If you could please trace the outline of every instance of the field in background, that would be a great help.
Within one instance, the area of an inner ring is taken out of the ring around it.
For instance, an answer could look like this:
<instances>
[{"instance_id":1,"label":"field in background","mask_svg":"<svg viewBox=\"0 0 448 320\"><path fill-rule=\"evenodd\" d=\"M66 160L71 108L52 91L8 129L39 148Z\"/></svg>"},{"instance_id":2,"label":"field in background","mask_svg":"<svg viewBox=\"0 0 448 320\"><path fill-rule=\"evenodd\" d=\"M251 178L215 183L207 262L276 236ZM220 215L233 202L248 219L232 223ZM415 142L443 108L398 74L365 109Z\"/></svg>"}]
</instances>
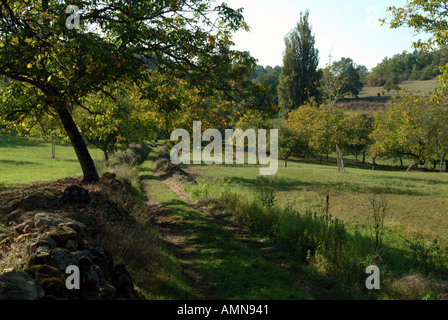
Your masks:
<instances>
[{"instance_id":1,"label":"field in background","mask_svg":"<svg viewBox=\"0 0 448 320\"><path fill-rule=\"evenodd\" d=\"M372 211L369 200L373 194L384 195L387 201L386 217L385 222L386 226L398 234L412 235L418 233L430 240L437 238L441 241L448 241L448 221L446 214L448 187L448 174L442 174L434 172L412 172L408 173L391 167L385 167L381 170L372 171L368 166L348 166L345 173L339 173L334 163L329 162L322 164L318 162L296 160L288 162L288 167L284 168L281 161L277 175L272 177L260 177L258 168L245 166L189 166L197 173L213 181L224 179L228 181L231 187L237 189L254 194L261 188L268 188L274 191L276 203L282 205L292 205L300 212L323 210L326 200L326 196L329 195L330 212L336 217L341 219L353 228L367 228L371 221Z\"/></svg>"},{"instance_id":2,"label":"field in background","mask_svg":"<svg viewBox=\"0 0 448 320\"><path fill-rule=\"evenodd\" d=\"M431 79L433 80L413 81L407 81L399 84L400 89L404 89L408 91L420 91L428 95L434 93L435 88L440 85L438 79ZM359 98L378 97L378 95L386 97L390 97L396 94L398 90L391 90L388 92L382 87L366 87L360 92Z\"/></svg>"},{"instance_id":3,"label":"field in background","mask_svg":"<svg viewBox=\"0 0 448 320\"><path fill-rule=\"evenodd\" d=\"M10 134L0 135L0 185L7 186L27 185L33 182L57 180L61 178L82 176L82 171L75 153L73 147L68 144L56 146L56 156L54 160L52 157L50 143L31 141L29 139ZM96 149L89 149L94 160L102 159L103 155L101 151Z\"/></svg>"},{"instance_id":4,"label":"field in background","mask_svg":"<svg viewBox=\"0 0 448 320\"><path fill-rule=\"evenodd\" d=\"M399 84L400 90L391 90L387 91L384 87L364 87L357 99L353 97L349 97L338 103L346 107L351 111L353 111L370 116L373 116L378 109L384 107L389 100L403 89L410 91L419 91L424 93L429 97L434 91L440 85L438 79L431 79L433 80L411 81L407 81Z\"/></svg>"}]
</instances>

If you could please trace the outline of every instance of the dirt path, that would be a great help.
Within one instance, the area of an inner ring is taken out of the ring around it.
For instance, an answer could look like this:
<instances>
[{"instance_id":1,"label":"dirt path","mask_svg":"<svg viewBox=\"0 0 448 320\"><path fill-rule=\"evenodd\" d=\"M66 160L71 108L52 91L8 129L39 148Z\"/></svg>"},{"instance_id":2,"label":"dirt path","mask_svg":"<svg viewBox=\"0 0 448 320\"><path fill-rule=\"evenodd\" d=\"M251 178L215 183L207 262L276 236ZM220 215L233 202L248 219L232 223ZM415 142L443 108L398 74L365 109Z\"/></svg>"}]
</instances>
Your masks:
<instances>
[{"instance_id":1,"label":"dirt path","mask_svg":"<svg viewBox=\"0 0 448 320\"><path fill-rule=\"evenodd\" d=\"M203 293L207 291L208 284L201 274L194 270L189 262L191 254L201 249L201 245L188 239L188 235L185 234L179 226L177 222L173 219L173 215L169 212L151 195L151 191L146 188L147 199L146 203L149 207L152 214L152 222L158 231L160 235L171 251L180 262L183 272L197 294L199 299L207 300L209 298ZM163 181L160 175L154 175L159 181Z\"/></svg>"},{"instance_id":2,"label":"dirt path","mask_svg":"<svg viewBox=\"0 0 448 320\"><path fill-rule=\"evenodd\" d=\"M196 177L195 171L188 170L187 175L175 173L173 174L155 173L153 177L164 184L181 200L199 212L206 218L212 221L221 228L233 234L236 239L252 250L262 253L263 257L274 263L284 273L290 278L292 283L310 296L313 296L311 285L298 276L289 263L284 263L284 258L277 247L273 246L268 239L261 237L254 236L251 232L242 228L240 224L233 220L224 218L220 215L215 213L211 208L203 206L199 204L189 196L185 190L185 184L191 181L190 177ZM202 244L191 240L173 216L168 212L149 194L148 204L151 208L153 213L153 222L162 237L179 260L184 273L201 299L208 299L213 297L208 296L207 292L210 292L209 280L195 270L194 257L197 252L204 249Z\"/></svg>"}]
</instances>

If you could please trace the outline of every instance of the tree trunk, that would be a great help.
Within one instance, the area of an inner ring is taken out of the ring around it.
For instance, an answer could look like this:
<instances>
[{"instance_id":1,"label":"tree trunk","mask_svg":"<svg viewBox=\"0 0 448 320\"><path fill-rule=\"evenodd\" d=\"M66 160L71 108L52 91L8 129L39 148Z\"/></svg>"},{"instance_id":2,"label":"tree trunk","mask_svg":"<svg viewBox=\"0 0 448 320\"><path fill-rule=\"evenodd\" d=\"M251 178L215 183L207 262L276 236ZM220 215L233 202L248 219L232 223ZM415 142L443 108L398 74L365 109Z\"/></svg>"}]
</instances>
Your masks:
<instances>
[{"instance_id":1,"label":"tree trunk","mask_svg":"<svg viewBox=\"0 0 448 320\"><path fill-rule=\"evenodd\" d=\"M342 172L345 171L344 165L342 152L339 147L337 143L336 145L337 163L338 167L338 171Z\"/></svg>"},{"instance_id":2,"label":"tree trunk","mask_svg":"<svg viewBox=\"0 0 448 320\"><path fill-rule=\"evenodd\" d=\"M55 150L56 152L55 148L55 144L54 137L52 137L51 140L51 145L52 155L52 159L55 159Z\"/></svg>"},{"instance_id":3,"label":"tree trunk","mask_svg":"<svg viewBox=\"0 0 448 320\"><path fill-rule=\"evenodd\" d=\"M365 164L366 158L366 153L367 152L363 151L363 157L362 164Z\"/></svg>"},{"instance_id":4,"label":"tree trunk","mask_svg":"<svg viewBox=\"0 0 448 320\"><path fill-rule=\"evenodd\" d=\"M443 172L443 165L445 157L448 152L448 147L446 148L445 149L441 157L440 168L440 172ZM448 172L448 160L446 163L447 167L445 168L447 169L446 171Z\"/></svg>"},{"instance_id":5,"label":"tree trunk","mask_svg":"<svg viewBox=\"0 0 448 320\"><path fill-rule=\"evenodd\" d=\"M372 166L372 170L375 171L376 169L376 156L372 158L373 162Z\"/></svg>"},{"instance_id":6,"label":"tree trunk","mask_svg":"<svg viewBox=\"0 0 448 320\"><path fill-rule=\"evenodd\" d=\"M418 165L423 163L421 162L423 161L417 160L415 161L413 162L415 163L413 163L408 167L407 172L413 171L411 170L414 168L418 169Z\"/></svg>"},{"instance_id":7,"label":"tree trunk","mask_svg":"<svg viewBox=\"0 0 448 320\"><path fill-rule=\"evenodd\" d=\"M403 163L403 158L400 157L400 166L403 167L404 166Z\"/></svg>"},{"instance_id":8,"label":"tree trunk","mask_svg":"<svg viewBox=\"0 0 448 320\"><path fill-rule=\"evenodd\" d=\"M86 145L66 105L60 105L56 110L67 134L71 142L77 156L83 172L83 183L93 183L99 181L99 177L95 165Z\"/></svg>"}]
</instances>

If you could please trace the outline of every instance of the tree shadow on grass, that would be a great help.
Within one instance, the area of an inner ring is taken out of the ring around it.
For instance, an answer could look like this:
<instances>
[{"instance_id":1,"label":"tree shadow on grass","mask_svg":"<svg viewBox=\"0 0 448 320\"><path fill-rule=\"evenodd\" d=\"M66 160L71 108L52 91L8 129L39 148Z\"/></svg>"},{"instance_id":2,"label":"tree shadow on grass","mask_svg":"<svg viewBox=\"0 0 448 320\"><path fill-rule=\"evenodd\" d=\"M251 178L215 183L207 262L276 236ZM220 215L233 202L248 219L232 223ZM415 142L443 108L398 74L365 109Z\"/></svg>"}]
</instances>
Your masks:
<instances>
[{"instance_id":1,"label":"tree shadow on grass","mask_svg":"<svg viewBox=\"0 0 448 320\"><path fill-rule=\"evenodd\" d=\"M388 186L366 186L351 182L321 182L315 181L311 182L307 181L298 181L295 179L283 177L276 177L272 179L267 179L266 181L237 177L231 177L229 182L239 185L256 189L265 186L274 190L281 191L295 191L308 190L320 191L324 190L329 191L335 191L353 193L366 193L385 194L408 195L425 195L428 193L403 188Z\"/></svg>"},{"instance_id":2,"label":"tree shadow on grass","mask_svg":"<svg viewBox=\"0 0 448 320\"><path fill-rule=\"evenodd\" d=\"M41 142L34 140L29 139L25 137L21 137L10 133L6 134L0 135L0 148L5 147L3 148L16 147L45 147L42 142Z\"/></svg>"},{"instance_id":3,"label":"tree shadow on grass","mask_svg":"<svg viewBox=\"0 0 448 320\"><path fill-rule=\"evenodd\" d=\"M17 166L26 165L36 165L39 163L28 161L24 161L12 160L8 160L0 159L0 164L11 165Z\"/></svg>"}]
</instances>

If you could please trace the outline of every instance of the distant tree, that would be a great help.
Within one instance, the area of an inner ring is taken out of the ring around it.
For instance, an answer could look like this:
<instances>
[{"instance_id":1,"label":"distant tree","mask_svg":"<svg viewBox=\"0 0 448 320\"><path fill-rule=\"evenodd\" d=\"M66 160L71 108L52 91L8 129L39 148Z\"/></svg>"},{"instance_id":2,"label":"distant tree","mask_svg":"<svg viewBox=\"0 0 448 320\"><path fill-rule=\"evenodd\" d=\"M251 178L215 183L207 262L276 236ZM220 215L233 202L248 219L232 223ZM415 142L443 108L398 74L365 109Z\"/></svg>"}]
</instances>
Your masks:
<instances>
[{"instance_id":1,"label":"distant tree","mask_svg":"<svg viewBox=\"0 0 448 320\"><path fill-rule=\"evenodd\" d=\"M390 28L399 28L404 26L414 30L418 34L430 34L429 38L424 40L420 39L413 43L414 47L428 51L435 49L448 49L447 16L447 0L434 0L430 1L418 0L411 0L401 7L392 6L387 9L393 15L390 24ZM448 60L442 65L440 65L440 80L446 92L448 89ZM385 18L382 23L386 22Z\"/></svg>"},{"instance_id":2,"label":"distant tree","mask_svg":"<svg viewBox=\"0 0 448 320\"><path fill-rule=\"evenodd\" d=\"M361 76L365 70L362 66L357 66L352 59L348 58L342 58L342 59L333 63L331 67L333 73L340 75L342 82L341 92L343 97L346 95L351 95L357 97L362 89L364 85L362 81Z\"/></svg>"},{"instance_id":3,"label":"distant tree","mask_svg":"<svg viewBox=\"0 0 448 320\"><path fill-rule=\"evenodd\" d=\"M277 66L273 68L269 66L265 68L262 67L256 70L259 70L253 75L254 79L254 82L263 85L267 89L268 89L270 93L270 97L275 104L278 104L278 91L279 79L281 72L281 67Z\"/></svg>"},{"instance_id":4,"label":"distant tree","mask_svg":"<svg viewBox=\"0 0 448 320\"><path fill-rule=\"evenodd\" d=\"M43 116L28 117L24 119L17 119L15 128L18 133L22 136L26 136L33 140L43 141L50 142L51 148L51 154L53 159L57 158L56 157L56 143L67 142L67 137L62 125L59 120L55 115L47 114ZM33 110L34 113L39 111Z\"/></svg>"},{"instance_id":5,"label":"distant tree","mask_svg":"<svg viewBox=\"0 0 448 320\"><path fill-rule=\"evenodd\" d=\"M298 135L295 131L293 127L290 126L286 123L282 123L278 128L279 138L279 154L284 160L284 167L287 167L288 159L293 155L306 154L309 148L308 145L308 141L305 140L303 136Z\"/></svg>"},{"instance_id":6,"label":"distant tree","mask_svg":"<svg viewBox=\"0 0 448 320\"><path fill-rule=\"evenodd\" d=\"M428 80L436 77L441 74L439 67L448 63L448 49L427 52L422 50L416 50L411 53L405 51L390 58L387 57L375 67L372 70L366 78L367 86L383 86L387 89L397 88L397 86L400 82L414 80Z\"/></svg>"},{"instance_id":7,"label":"distant tree","mask_svg":"<svg viewBox=\"0 0 448 320\"><path fill-rule=\"evenodd\" d=\"M100 149L103 153L106 161L109 162L109 156L116 152L121 147L127 148L131 143L141 143L155 137L156 131L155 121L151 113L148 112L147 101L141 99L138 89L127 86L124 84L115 92L113 100L110 96L103 93L93 94L81 100L82 106L73 111L74 118L87 145Z\"/></svg>"},{"instance_id":8,"label":"distant tree","mask_svg":"<svg viewBox=\"0 0 448 320\"><path fill-rule=\"evenodd\" d=\"M304 13L301 12L299 21L296 26L285 38L285 49L283 57L283 62L282 71L279 78L278 94L279 98L279 106L281 114L286 117L289 112L298 108L311 98L318 95L318 87L319 73L317 70L319 62L319 53L315 46L315 38L308 20L309 16L309 10Z\"/></svg>"}]
</instances>

